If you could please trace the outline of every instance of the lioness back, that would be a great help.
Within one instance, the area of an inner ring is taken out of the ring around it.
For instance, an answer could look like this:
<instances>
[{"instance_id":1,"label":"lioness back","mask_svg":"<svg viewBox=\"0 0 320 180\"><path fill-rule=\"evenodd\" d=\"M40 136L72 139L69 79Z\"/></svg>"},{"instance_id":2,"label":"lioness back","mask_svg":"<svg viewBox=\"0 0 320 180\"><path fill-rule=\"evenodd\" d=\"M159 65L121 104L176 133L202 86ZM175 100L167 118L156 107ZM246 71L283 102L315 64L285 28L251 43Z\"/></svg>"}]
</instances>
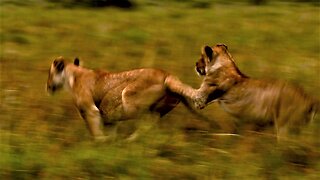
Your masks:
<instances>
[{"instance_id":1,"label":"lioness back","mask_svg":"<svg viewBox=\"0 0 320 180\"><path fill-rule=\"evenodd\" d=\"M105 94L111 94L120 96L122 92L123 89L129 84L138 81L144 83L146 87L147 86L154 84L163 84L165 79L168 75L169 74L162 70L147 68L149 69L138 69L127 71L112 73L104 71L98 70L95 71L96 76L96 80L94 88L94 100L98 100L103 98ZM140 85L143 86L143 84Z\"/></svg>"}]
</instances>

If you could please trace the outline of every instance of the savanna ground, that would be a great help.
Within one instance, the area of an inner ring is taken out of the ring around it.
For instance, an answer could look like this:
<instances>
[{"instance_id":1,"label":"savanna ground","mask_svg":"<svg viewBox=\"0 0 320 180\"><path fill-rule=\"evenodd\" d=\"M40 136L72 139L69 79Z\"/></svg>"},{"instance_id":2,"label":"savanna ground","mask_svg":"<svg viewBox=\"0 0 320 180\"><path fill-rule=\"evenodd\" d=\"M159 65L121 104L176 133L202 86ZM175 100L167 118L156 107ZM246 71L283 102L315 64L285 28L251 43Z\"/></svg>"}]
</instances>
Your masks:
<instances>
[{"instance_id":1,"label":"savanna ground","mask_svg":"<svg viewBox=\"0 0 320 180\"><path fill-rule=\"evenodd\" d=\"M320 179L319 116L313 124L304 130L299 145L295 142L288 142L285 147L277 144L270 128L265 131L257 133L248 129L246 124L240 123L239 136L220 136L214 135L217 131L190 113L181 105L159 121L153 128L133 142L128 142L121 138L115 142L105 143L93 143L67 92L58 93L53 97L47 96L44 90L49 65L55 57L62 55L70 59L80 57L86 67L119 71L142 67L154 67L164 69L179 77L182 81L197 88L202 80L194 72L194 64L199 56L201 46L221 42L227 44L241 70L248 75L254 77L283 79L301 85L312 96L320 99L320 52L319 7L308 3L288 3L272 1L262 6L254 6L242 1L224 3L212 1L166 1L137 0L135 8L128 10L113 8L103 8L67 7L41 0L37 1L1 0L0 8L1 18L0 36L1 40L0 61L1 68L0 85L1 98L0 111L0 179L112 179L274 179ZM237 121L224 112L217 105L213 104L200 112L225 124ZM119 136L132 126L123 121L123 130L119 132ZM228 125L224 132L228 132Z\"/></svg>"}]
</instances>

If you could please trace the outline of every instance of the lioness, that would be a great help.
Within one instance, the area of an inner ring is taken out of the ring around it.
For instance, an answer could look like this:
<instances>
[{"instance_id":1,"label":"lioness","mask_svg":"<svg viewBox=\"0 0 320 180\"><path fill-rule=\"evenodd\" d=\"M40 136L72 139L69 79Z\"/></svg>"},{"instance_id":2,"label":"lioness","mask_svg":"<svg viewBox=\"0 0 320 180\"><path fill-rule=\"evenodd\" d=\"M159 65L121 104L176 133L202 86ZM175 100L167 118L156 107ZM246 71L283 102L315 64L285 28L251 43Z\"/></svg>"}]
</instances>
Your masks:
<instances>
[{"instance_id":1,"label":"lioness","mask_svg":"<svg viewBox=\"0 0 320 180\"><path fill-rule=\"evenodd\" d=\"M75 58L74 63L69 63L62 57L57 57L50 66L47 84L47 91L51 94L64 87L70 91L73 96L75 103L91 134L95 140L104 140L105 138L102 128L102 123L106 124L121 120L131 119L136 117L141 113L146 111L163 116L173 109L181 101L185 104L192 113L195 113L202 118L206 118L195 111L190 107L185 99L171 91L171 88L177 89L186 88L192 88L181 83L179 79L162 70L144 68L116 73L112 73L104 71L98 71L85 68L79 66L79 59Z\"/></svg>"},{"instance_id":2,"label":"lioness","mask_svg":"<svg viewBox=\"0 0 320 180\"><path fill-rule=\"evenodd\" d=\"M199 75L204 77L201 87L196 91L181 91L177 90L176 92L184 96L189 97L195 101L195 105L199 108L203 108L211 102L217 101L225 111L238 118L254 121L259 124L274 124L278 138L288 135L288 131L293 132L299 132L300 126L305 124L314 118L315 113L319 110L319 102L306 94L301 88L285 82L273 80L259 80L250 78L241 72L236 65L226 45L222 44L218 44L212 47L206 46L202 48L200 59L196 63L196 70Z\"/></svg>"}]
</instances>

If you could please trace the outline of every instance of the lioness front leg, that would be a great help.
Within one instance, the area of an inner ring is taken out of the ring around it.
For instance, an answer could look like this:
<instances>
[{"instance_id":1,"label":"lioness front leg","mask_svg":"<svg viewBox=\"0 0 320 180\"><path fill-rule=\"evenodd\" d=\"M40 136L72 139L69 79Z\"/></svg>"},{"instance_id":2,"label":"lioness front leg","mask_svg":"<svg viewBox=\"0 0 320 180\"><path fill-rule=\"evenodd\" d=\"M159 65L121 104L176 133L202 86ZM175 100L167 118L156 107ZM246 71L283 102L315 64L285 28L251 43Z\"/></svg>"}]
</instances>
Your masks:
<instances>
[{"instance_id":1,"label":"lioness front leg","mask_svg":"<svg viewBox=\"0 0 320 180\"><path fill-rule=\"evenodd\" d=\"M208 80L206 79L204 80L205 84L204 82L199 89L197 91L195 99L194 98L195 107L201 109L220 97L233 86L236 82L236 78L227 78L222 81L222 82L218 84L214 84L206 82Z\"/></svg>"},{"instance_id":2,"label":"lioness front leg","mask_svg":"<svg viewBox=\"0 0 320 180\"><path fill-rule=\"evenodd\" d=\"M191 105L196 108L201 109L204 107L205 107L208 97L208 91L212 91L208 89L207 90L204 86L198 89L195 89L181 82L177 77L171 75L167 77L165 81L165 84L170 91L179 95L183 97L189 102L191 102Z\"/></svg>"},{"instance_id":3,"label":"lioness front leg","mask_svg":"<svg viewBox=\"0 0 320 180\"><path fill-rule=\"evenodd\" d=\"M86 124L88 129L89 129L90 133L95 141L104 141L106 140L106 136L104 136L102 129L101 116L98 108L93 104L91 105L79 105L78 108L80 113Z\"/></svg>"},{"instance_id":4,"label":"lioness front leg","mask_svg":"<svg viewBox=\"0 0 320 180\"><path fill-rule=\"evenodd\" d=\"M219 88L218 90L217 86L215 86L205 85L207 84L203 85L198 89L196 90L197 92L195 98L196 99L193 99L194 104L196 108L201 109L202 109L219 96L217 92L219 92Z\"/></svg>"}]
</instances>

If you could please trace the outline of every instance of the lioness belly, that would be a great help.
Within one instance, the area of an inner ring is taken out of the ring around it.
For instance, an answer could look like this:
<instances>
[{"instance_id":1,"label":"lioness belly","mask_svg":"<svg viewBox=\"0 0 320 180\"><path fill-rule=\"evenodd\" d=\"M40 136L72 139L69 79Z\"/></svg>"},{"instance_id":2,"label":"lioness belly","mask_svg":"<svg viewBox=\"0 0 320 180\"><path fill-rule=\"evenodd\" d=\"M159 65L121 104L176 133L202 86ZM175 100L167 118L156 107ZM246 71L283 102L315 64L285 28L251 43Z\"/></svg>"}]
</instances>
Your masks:
<instances>
[{"instance_id":1,"label":"lioness belly","mask_svg":"<svg viewBox=\"0 0 320 180\"><path fill-rule=\"evenodd\" d=\"M273 111L272 107L269 106L269 107L263 105L258 102L254 101L245 105L239 102L237 103L227 103L223 101L219 101L220 105L225 111L234 116L241 119L252 122L253 121L268 122L272 121L272 111Z\"/></svg>"}]
</instances>

